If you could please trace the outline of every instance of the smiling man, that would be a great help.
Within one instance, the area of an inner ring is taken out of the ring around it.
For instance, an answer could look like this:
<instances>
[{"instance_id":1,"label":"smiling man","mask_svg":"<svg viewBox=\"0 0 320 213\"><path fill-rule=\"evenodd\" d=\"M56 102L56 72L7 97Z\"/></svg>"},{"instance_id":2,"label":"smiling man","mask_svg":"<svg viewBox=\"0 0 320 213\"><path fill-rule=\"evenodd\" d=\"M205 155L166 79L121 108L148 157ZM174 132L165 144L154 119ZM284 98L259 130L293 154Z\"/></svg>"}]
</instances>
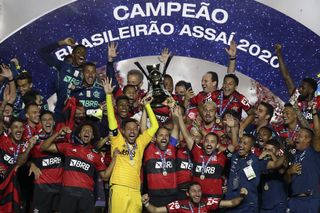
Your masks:
<instances>
[{"instance_id":1,"label":"smiling man","mask_svg":"<svg viewBox=\"0 0 320 213\"><path fill-rule=\"evenodd\" d=\"M245 198L248 193L245 188L241 188L239 196L231 200L222 200L218 198L202 198L202 192L201 185L196 182L191 182L188 189L186 192L188 199L186 200L178 200L168 204L168 206L156 207L149 203L149 198L147 194L143 195L142 201L144 205L149 212L156 213L184 213L205 212L211 212L216 210L220 208L229 208L234 207L240 204L243 199Z\"/></svg>"}]
</instances>

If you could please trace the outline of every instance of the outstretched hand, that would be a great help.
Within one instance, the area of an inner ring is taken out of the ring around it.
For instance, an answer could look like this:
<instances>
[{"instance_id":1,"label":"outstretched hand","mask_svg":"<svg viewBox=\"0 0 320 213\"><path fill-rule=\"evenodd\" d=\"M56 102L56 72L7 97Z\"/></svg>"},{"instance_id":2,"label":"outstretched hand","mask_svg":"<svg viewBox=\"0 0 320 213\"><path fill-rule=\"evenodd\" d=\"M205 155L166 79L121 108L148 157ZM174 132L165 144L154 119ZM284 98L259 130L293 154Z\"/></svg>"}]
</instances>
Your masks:
<instances>
[{"instance_id":1,"label":"outstretched hand","mask_svg":"<svg viewBox=\"0 0 320 213\"><path fill-rule=\"evenodd\" d=\"M59 42L60 45L63 45L72 46L72 47L76 45L76 43L74 39L70 37L68 37L64 39Z\"/></svg>"},{"instance_id":2,"label":"outstretched hand","mask_svg":"<svg viewBox=\"0 0 320 213\"><path fill-rule=\"evenodd\" d=\"M229 56L231 58L235 58L236 56L237 49L237 45L235 41L233 40L232 40L230 45L228 50L228 48L225 48L225 50Z\"/></svg>"},{"instance_id":3,"label":"outstretched hand","mask_svg":"<svg viewBox=\"0 0 320 213\"><path fill-rule=\"evenodd\" d=\"M113 59L113 58L117 57L118 53L117 51L118 43L114 42L110 42L108 45L108 59L111 63Z\"/></svg>"},{"instance_id":4,"label":"outstretched hand","mask_svg":"<svg viewBox=\"0 0 320 213\"><path fill-rule=\"evenodd\" d=\"M147 94L146 96L142 98L141 102L145 107L148 103L149 105L153 100L152 94Z\"/></svg>"},{"instance_id":5,"label":"outstretched hand","mask_svg":"<svg viewBox=\"0 0 320 213\"><path fill-rule=\"evenodd\" d=\"M160 56L159 57L159 61L162 63L166 63L168 59L171 54L171 53L168 48L164 48L162 51Z\"/></svg>"},{"instance_id":6,"label":"outstretched hand","mask_svg":"<svg viewBox=\"0 0 320 213\"><path fill-rule=\"evenodd\" d=\"M10 79L8 80L12 80L13 76L11 69L7 66L8 65L3 64L1 66L0 64L0 68L2 71L0 75L4 77Z\"/></svg>"},{"instance_id":7,"label":"outstretched hand","mask_svg":"<svg viewBox=\"0 0 320 213\"><path fill-rule=\"evenodd\" d=\"M102 85L106 94L112 94L113 90L114 90L115 86L112 86L112 79L109 80L108 76L107 78L103 79L101 79Z\"/></svg>"}]
</instances>

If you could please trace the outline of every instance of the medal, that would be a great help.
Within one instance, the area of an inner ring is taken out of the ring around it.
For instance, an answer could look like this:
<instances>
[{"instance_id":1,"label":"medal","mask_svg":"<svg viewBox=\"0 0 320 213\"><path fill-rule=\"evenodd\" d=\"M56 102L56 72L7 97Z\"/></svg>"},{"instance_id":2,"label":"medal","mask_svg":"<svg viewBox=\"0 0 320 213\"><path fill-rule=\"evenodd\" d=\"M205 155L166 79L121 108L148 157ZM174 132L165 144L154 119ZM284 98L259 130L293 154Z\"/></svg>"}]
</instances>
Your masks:
<instances>
[{"instance_id":1,"label":"medal","mask_svg":"<svg viewBox=\"0 0 320 213\"><path fill-rule=\"evenodd\" d=\"M165 171L162 172L163 176L167 176L167 172Z\"/></svg>"},{"instance_id":2,"label":"medal","mask_svg":"<svg viewBox=\"0 0 320 213\"><path fill-rule=\"evenodd\" d=\"M205 175L200 175L200 179L203 180L205 179Z\"/></svg>"},{"instance_id":3,"label":"medal","mask_svg":"<svg viewBox=\"0 0 320 213\"><path fill-rule=\"evenodd\" d=\"M221 121L220 118L216 118L216 123L219 124L220 124Z\"/></svg>"},{"instance_id":4,"label":"medal","mask_svg":"<svg viewBox=\"0 0 320 213\"><path fill-rule=\"evenodd\" d=\"M265 191L268 191L269 189L268 183L265 183L264 188Z\"/></svg>"},{"instance_id":5,"label":"medal","mask_svg":"<svg viewBox=\"0 0 320 213\"><path fill-rule=\"evenodd\" d=\"M130 165L132 165L132 167L135 163L133 159L131 160L130 161Z\"/></svg>"}]
</instances>

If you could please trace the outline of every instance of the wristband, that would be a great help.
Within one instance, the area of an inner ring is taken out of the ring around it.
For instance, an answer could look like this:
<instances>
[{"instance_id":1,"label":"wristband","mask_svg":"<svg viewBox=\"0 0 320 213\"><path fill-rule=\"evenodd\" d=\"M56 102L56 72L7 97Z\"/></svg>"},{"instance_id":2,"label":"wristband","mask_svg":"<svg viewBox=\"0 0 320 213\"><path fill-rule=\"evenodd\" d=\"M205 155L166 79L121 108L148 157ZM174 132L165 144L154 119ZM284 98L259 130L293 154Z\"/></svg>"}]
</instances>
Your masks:
<instances>
[{"instance_id":1,"label":"wristband","mask_svg":"<svg viewBox=\"0 0 320 213\"><path fill-rule=\"evenodd\" d=\"M313 117L314 116L318 115L317 111L316 113L312 113Z\"/></svg>"},{"instance_id":2,"label":"wristband","mask_svg":"<svg viewBox=\"0 0 320 213\"><path fill-rule=\"evenodd\" d=\"M10 80L7 81L10 82L14 81L14 78L13 78Z\"/></svg>"},{"instance_id":3,"label":"wristband","mask_svg":"<svg viewBox=\"0 0 320 213\"><path fill-rule=\"evenodd\" d=\"M150 206L149 205L149 202L148 202L143 205L146 207Z\"/></svg>"},{"instance_id":4,"label":"wristband","mask_svg":"<svg viewBox=\"0 0 320 213\"><path fill-rule=\"evenodd\" d=\"M236 60L238 58L236 57L230 57L229 60Z\"/></svg>"}]
</instances>

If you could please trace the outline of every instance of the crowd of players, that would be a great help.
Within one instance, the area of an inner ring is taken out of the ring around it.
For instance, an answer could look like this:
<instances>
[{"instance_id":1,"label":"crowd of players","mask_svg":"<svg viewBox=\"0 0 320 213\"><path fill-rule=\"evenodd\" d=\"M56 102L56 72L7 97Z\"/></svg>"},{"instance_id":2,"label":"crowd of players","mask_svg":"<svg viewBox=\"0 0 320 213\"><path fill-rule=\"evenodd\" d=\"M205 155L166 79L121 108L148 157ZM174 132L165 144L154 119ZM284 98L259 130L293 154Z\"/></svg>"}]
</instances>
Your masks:
<instances>
[{"instance_id":1,"label":"crowd of players","mask_svg":"<svg viewBox=\"0 0 320 213\"><path fill-rule=\"evenodd\" d=\"M33 85L31 74L21 68L17 59L13 59L8 65L2 63L0 77L1 86L0 127L0 212L93 212L96 198L95 187L100 177L105 181L106 210L113 213L166 212L304 212L315 213L320 212L320 126L319 118L320 98L315 96L317 82L311 78L302 79L300 86L296 87L284 62L281 44L274 45L279 61L279 69L291 95L282 109L283 123L271 123L275 108L269 103L260 100L252 106L245 96L238 92L239 79L235 73L237 45L232 41L225 54L229 57L228 69L223 81L222 88L218 89L218 74L212 71L206 72L201 78L202 91L196 94L188 82L181 80L175 84L169 73L164 75L161 85L168 97L161 105L153 108L152 90L148 92L142 89L144 75L138 70L130 70L127 75L127 85L120 85L114 67L114 61L118 55L116 43L108 44L106 73L97 75L96 64L86 61L87 47L76 44L71 37L39 49L39 54L46 64L56 69L56 100L54 112L49 111L47 103ZM73 46L73 51L62 62L55 57L54 50L64 45ZM165 48L159 57L160 63L166 63L171 53Z\"/></svg>"}]
</instances>

